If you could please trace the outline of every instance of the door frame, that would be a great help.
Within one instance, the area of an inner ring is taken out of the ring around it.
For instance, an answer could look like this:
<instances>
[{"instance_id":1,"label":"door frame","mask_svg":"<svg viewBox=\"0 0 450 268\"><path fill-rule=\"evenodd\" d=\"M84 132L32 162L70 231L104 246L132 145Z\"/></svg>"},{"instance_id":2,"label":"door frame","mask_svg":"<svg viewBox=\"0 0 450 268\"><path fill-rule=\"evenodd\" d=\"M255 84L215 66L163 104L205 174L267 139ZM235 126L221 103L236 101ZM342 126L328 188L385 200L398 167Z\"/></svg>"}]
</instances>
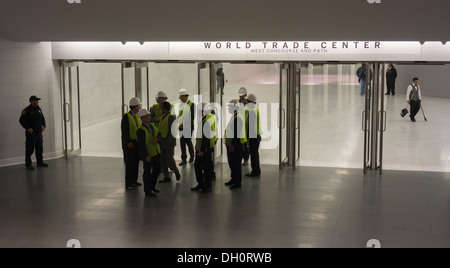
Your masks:
<instances>
[{"instance_id":1,"label":"door frame","mask_svg":"<svg viewBox=\"0 0 450 268\"><path fill-rule=\"evenodd\" d=\"M70 62L60 61L60 84L62 101L63 145L64 158L67 160L70 158L77 156L81 154L82 146L81 119L80 94L80 79L79 62ZM72 68L76 68L76 80L77 84L75 98L76 96L77 107L75 114L78 118L78 140L79 148L69 148L69 135L70 137L70 145L72 146L76 143L75 139L74 120L73 91L74 90L72 86L73 82L72 72ZM66 70L68 74L66 77ZM65 86L67 82L68 87ZM69 134L69 128L71 133Z\"/></svg>"}]
</instances>

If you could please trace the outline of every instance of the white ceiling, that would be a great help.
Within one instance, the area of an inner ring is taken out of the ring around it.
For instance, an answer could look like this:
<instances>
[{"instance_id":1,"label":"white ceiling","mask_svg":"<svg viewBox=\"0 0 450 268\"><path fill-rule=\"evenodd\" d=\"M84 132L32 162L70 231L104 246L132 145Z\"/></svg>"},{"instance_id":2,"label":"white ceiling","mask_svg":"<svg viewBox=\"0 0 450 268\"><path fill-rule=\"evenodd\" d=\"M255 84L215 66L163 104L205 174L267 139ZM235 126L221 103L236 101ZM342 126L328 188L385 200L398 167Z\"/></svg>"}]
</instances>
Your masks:
<instances>
[{"instance_id":1,"label":"white ceiling","mask_svg":"<svg viewBox=\"0 0 450 268\"><path fill-rule=\"evenodd\" d=\"M400 41L450 41L450 32L447 28L450 24L450 2L446 0L381 0L382 4L369 4L367 0L175 0L81 0L81 4L69 4L67 0L0 0L0 33L13 41L243 41L339 41L343 40Z\"/></svg>"}]
</instances>

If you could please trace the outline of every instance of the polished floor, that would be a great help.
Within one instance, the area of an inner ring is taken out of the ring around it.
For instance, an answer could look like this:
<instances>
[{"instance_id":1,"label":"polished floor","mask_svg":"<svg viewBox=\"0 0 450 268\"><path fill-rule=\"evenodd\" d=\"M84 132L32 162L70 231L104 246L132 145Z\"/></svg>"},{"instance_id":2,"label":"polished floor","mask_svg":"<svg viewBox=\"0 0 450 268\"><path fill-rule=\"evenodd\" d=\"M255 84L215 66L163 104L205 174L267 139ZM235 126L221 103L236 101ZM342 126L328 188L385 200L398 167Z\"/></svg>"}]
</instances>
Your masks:
<instances>
[{"instance_id":1,"label":"polished floor","mask_svg":"<svg viewBox=\"0 0 450 268\"><path fill-rule=\"evenodd\" d=\"M355 65L343 65L313 66L302 68L302 79L300 115L301 119L301 145L299 166L306 166L360 169L363 165L364 138L361 123L365 100L359 94L359 86L354 74L356 69ZM450 100L424 96L423 105L429 121L425 122L421 112L417 117L418 123L411 123L409 119L400 117L400 111L407 106L405 95L400 93L395 96L386 96L387 127L384 137L383 167L387 170L450 172L450 115ZM257 95L259 104L269 107L280 102L280 84L279 70L276 64L264 65L243 65L225 64L225 71L232 69L248 73L239 79L229 80L225 87L223 98L224 102L237 98L237 93L240 87L246 87L249 92ZM83 156L122 157L120 138L120 118L106 121L101 124L82 129ZM279 132L277 121L272 119L273 111L268 111L267 116L262 119L264 134L261 152L261 163L267 165L279 165ZM180 160L181 153L179 145L176 149L176 159ZM171 96L177 94L168 92Z\"/></svg>"},{"instance_id":2,"label":"polished floor","mask_svg":"<svg viewBox=\"0 0 450 268\"><path fill-rule=\"evenodd\" d=\"M157 198L145 198L142 189L127 192L123 188L123 163L121 158L77 157L66 161L62 159L49 161L50 168L26 171L23 165L0 168L0 248L42 247L63 248L69 239L79 239L82 247L207 248L274 248L345 247L364 248L369 239L378 239L384 248L395 247L450 247L450 173L386 171L382 177L375 173L364 176L361 170L336 168L301 167L296 170L288 169L280 171L276 166L263 166L261 179L244 179L242 190L231 191L222 184L231 177L227 165L219 164L216 168L218 178L211 193L207 194L192 193L189 188L195 184L193 167L182 168L183 179L178 183L174 182L157 186L161 191Z\"/></svg>"}]
</instances>

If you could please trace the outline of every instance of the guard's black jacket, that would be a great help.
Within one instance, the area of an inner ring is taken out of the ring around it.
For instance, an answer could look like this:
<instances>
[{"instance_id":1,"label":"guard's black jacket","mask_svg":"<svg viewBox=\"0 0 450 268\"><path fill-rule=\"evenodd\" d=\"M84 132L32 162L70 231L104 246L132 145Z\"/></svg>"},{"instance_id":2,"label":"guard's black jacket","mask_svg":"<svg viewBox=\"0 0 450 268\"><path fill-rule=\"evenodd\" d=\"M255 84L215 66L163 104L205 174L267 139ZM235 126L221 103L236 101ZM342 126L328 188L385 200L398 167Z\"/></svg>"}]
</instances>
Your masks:
<instances>
[{"instance_id":1,"label":"guard's black jacket","mask_svg":"<svg viewBox=\"0 0 450 268\"><path fill-rule=\"evenodd\" d=\"M44 116L40 107L39 106L35 107L34 107L30 105L28 107L23 110L19 121L22 126L25 130L27 130L31 128L35 132L41 132L42 130L42 126L46 127L46 124Z\"/></svg>"}]
</instances>

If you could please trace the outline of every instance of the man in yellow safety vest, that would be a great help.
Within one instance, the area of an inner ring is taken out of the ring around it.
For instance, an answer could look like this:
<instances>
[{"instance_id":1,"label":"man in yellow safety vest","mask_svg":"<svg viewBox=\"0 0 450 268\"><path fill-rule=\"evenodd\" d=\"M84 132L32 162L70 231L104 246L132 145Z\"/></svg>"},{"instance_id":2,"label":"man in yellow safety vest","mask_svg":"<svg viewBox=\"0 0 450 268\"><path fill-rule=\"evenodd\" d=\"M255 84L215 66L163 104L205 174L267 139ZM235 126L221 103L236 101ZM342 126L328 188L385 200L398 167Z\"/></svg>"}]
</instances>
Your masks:
<instances>
[{"instance_id":1,"label":"man in yellow safety vest","mask_svg":"<svg viewBox=\"0 0 450 268\"><path fill-rule=\"evenodd\" d=\"M160 173L160 157L161 153L160 146L158 142L158 138L159 132L158 128L151 122L151 118L150 113L146 109L142 109L138 114L142 122L142 124L139 128L136 133L139 146L140 150L140 157L143 162L144 172L143 174L144 190L146 196L156 197L156 193L160 192L155 188L158 177Z\"/></svg>"},{"instance_id":2,"label":"man in yellow safety vest","mask_svg":"<svg viewBox=\"0 0 450 268\"><path fill-rule=\"evenodd\" d=\"M224 185L229 186L231 190L241 188L242 180L242 167L241 162L243 150L243 147L247 140L245 133L245 121L240 112L239 114L239 104L237 100L232 100L228 105L228 109L232 117L227 125L224 137L224 142L227 148L227 153L229 166L231 170L231 175L232 179Z\"/></svg>"},{"instance_id":3,"label":"man in yellow safety vest","mask_svg":"<svg viewBox=\"0 0 450 268\"><path fill-rule=\"evenodd\" d=\"M140 127L141 123L138 117L138 113L141 108L141 103L139 98L132 98L129 103L130 107L130 111L123 116L121 123L121 131L122 147L124 155L125 169L126 169L125 182L125 186L126 190L134 190L143 184L138 183L139 159L139 150L137 141L136 130Z\"/></svg>"},{"instance_id":4,"label":"man in yellow safety vest","mask_svg":"<svg viewBox=\"0 0 450 268\"><path fill-rule=\"evenodd\" d=\"M211 183L213 172L214 174L214 168L212 159L215 146L218 139L217 136L217 129L215 115L211 114L211 109L206 105L204 104L200 106L204 108L200 111L203 115L201 123L198 125L197 130L196 145L195 172L198 185L190 190L195 191L199 191L202 193L206 193L212 191L212 183Z\"/></svg>"}]
</instances>

